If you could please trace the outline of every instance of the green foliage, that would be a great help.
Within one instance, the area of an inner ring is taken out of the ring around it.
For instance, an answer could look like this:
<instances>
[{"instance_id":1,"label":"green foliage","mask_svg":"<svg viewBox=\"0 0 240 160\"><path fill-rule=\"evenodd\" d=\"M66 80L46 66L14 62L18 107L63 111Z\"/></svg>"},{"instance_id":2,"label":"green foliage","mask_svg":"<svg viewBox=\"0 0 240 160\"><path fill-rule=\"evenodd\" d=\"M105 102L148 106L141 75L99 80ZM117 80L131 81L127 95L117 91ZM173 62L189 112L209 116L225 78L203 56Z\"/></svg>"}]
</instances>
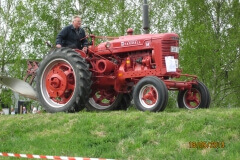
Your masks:
<instances>
[{"instance_id":1,"label":"green foliage","mask_svg":"<svg viewBox=\"0 0 240 160\"><path fill-rule=\"evenodd\" d=\"M234 66L238 63L239 55L239 38L235 37L237 33L239 33L239 16L238 12L235 7L240 5L240 2L234 1L224 2L226 1L200 1L184 0L178 3L182 4L182 8L176 8L175 13L176 16L174 26L180 31L181 41L180 63L185 73L189 73L198 75L200 80L204 82L209 88L212 98L212 106L220 106L227 107L240 106L231 99L236 96L233 84L233 80L228 77L238 75L232 71L230 76L230 71L234 70Z\"/></svg>"},{"instance_id":2,"label":"green foliage","mask_svg":"<svg viewBox=\"0 0 240 160\"><path fill-rule=\"evenodd\" d=\"M0 102L1 104L0 105L3 105L0 107L4 108L2 107L10 107L12 104L12 98L11 100L12 95L12 91L9 89L2 89L0 95Z\"/></svg>"},{"instance_id":3,"label":"green foliage","mask_svg":"<svg viewBox=\"0 0 240 160\"><path fill-rule=\"evenodd\" d=\"M164 112L159 113L141 112L135 110L98 113L90 112L80 112L76 114L56 113L58 114L36 114L0 116L0 126L1 130L0 135L0 148L1 152L30 154L45 155L71 156L80 157L89 157L123 159L137 159L141 160L149 159L153 160L164 159L237 159L239 156L239 138L240 109L208 109L190 110L168 109ZM199 146L199 148L190 148L189 142L224 142L224 148L206 148ZM6 159L15 159L13 158L3 158Z\"/></svg>"},{"instance_id":4,"label":"green foliage","mask_svg":"<svg viewBox=\"0 0 240 160\"><path fill-rule=\"evenodd\" d=\"M167 108L174 109L178 108L177 99L178 92L173 91L169 91L168 94L168 101L166 109Z\"/></svg>"}]
</instances>

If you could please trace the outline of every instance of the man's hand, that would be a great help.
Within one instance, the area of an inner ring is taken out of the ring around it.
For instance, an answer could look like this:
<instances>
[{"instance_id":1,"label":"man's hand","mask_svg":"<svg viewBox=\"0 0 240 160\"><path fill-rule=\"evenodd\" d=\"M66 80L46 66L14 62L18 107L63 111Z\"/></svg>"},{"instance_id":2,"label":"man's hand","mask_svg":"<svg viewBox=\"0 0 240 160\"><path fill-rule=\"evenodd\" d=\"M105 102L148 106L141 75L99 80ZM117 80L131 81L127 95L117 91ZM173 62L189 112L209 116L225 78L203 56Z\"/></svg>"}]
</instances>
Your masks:
<instances>
[{"instance_id":1,"label":"man's hand","mask_svg":"<svg viewBox=\"0 0 240 160\"><path fill-rule=\"evenodd\" d=\"M83 47L82 51L86 53L87 53L87 47Z\"/></svg>"},{"instance_id":2,"label":"man's hand","mask_svg":"<svg viewBox=\"0 0 240 160\"><path fill-rule=\"evenodd\" d=\"M62 46L59 44L56 45L57 48L61 48Z\"/></svg>"}]
</instances>

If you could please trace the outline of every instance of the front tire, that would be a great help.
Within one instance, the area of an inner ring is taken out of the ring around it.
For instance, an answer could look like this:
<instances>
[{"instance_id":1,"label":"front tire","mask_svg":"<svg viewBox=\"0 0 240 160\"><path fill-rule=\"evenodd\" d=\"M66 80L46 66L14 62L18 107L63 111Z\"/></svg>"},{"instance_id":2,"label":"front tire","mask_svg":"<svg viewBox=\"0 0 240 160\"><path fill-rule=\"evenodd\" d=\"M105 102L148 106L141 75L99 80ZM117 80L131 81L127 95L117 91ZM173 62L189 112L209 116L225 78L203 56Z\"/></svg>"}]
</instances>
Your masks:
<instances>
[{"instance_id":1,"label":"front tire","mask_svg":"<svg viewBox=\"0 0 240 160\"><path fill-rule=\"evenodd\" d=\"M195 109L200 108L209 108L210 103L211 99L209 92L207 88L202 82L198 81L198 85L193 85L191 89L192 90L187 90L179 91L177 100L179 108Z\"/></svg>"},{"instance_id":2,"label":"front tire","mask_svg":"<svg viewBox=\"0 0 240 160\"><path fill-rule=\"evenodd\" d=\"M141 79L137 84L134 89L133 96L134 102L137 109L143 111L147 111L156 112L163 111L166 107L168 99L168 91L166 86L164 82L160 79L156 77L152 76L148 77L146 77Z\"/></svg>"},{"instance_id":3,"label":"front tire","mask_svg":"<svg viewBox=\"0 0 240 160\"><path fill-rule=\"evenodd\" d=\"M85 104L91 91L90 86L91 88L91 75L88 69L88 66L84 59L77 53L73 50L69 48L58 48L51 51L42 61L39 66L36 77L36 88L38 95L38 99L43 107L49 112L54 113L54 112L71 111L81 111L85 106L80 104Z\"/></svg>"}]
</instances>

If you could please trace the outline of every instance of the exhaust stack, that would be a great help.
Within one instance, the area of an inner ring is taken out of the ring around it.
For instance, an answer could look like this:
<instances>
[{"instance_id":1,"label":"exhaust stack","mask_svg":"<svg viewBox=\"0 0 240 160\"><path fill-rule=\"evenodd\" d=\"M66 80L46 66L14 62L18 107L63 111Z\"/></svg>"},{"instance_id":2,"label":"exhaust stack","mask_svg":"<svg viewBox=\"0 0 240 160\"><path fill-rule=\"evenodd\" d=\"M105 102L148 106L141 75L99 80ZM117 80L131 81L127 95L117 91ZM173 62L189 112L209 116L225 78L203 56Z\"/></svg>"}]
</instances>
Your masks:
<instances>
[{"instance_id":1,"label":"exhaust stack","mask_svg":"<svg viewBox=\"0 0 240 160\"><path fill-rule=\"evenodd\" d=\"M150 27L149 22L149 14L148 9L149 7L147 3L147 0L144 0L143 9L143 26L144 34L148 34L149 32L149 27L150 29L149 25Z\"/></svg>"}]
</instances>

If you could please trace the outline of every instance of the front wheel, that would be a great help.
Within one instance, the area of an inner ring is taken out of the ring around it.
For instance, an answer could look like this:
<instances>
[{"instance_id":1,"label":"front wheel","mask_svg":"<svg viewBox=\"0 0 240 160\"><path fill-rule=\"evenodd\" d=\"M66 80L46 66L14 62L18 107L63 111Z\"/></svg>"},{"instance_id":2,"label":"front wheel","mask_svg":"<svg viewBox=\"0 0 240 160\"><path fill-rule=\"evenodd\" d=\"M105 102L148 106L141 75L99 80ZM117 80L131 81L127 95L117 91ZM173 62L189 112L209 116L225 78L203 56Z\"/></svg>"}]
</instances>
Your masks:
<instances>
[{"instance_id":1,"label":"front wheel","mask_svg":"<svg viewBox=\"0 0 240 160\"><path fill-rule=\"evenodd\" d=\"M83 109L82 104L85 104L91 91L90 86L91 88L91 75L88 69L88 66L84 59L77 53L73 50L68 48L61 48L59 49L55 49L48 54L42 61L39 66L37 73L36 80L36 88L38 95L38 99L43 107L49 112L54 113L54 112L71 111L79 111Z\"/></svg>"},{"instance_id":2,"label":"front wheel","mask_svg":"<svg viewBox=\"0 0 240 160\"><path fill-rule=\"evenodd\" d=\"M209 108L210 102L211 100L209 92L207 88L203 83L198 81L198 85L193 85L191 89L189 90L187 90L179 91L177 100L179 108L195 109L200 108Z\"/></svg>"},{"instance_id":3,"label":"front wheel","mask_svg":"<svg viewBox=\"0 0 240 160\"><path fill-rule=\"evenodd\" d=\"M167 104L168 98L168 91L166 86L164 82L160 79L156 77L152 76L148 77L146 77L141 79L137 84L134 89L133 96L134 101L136 108L142 111L150 111L154 112L163 111L165 108Z\"/></svg>"}]
</instances>

